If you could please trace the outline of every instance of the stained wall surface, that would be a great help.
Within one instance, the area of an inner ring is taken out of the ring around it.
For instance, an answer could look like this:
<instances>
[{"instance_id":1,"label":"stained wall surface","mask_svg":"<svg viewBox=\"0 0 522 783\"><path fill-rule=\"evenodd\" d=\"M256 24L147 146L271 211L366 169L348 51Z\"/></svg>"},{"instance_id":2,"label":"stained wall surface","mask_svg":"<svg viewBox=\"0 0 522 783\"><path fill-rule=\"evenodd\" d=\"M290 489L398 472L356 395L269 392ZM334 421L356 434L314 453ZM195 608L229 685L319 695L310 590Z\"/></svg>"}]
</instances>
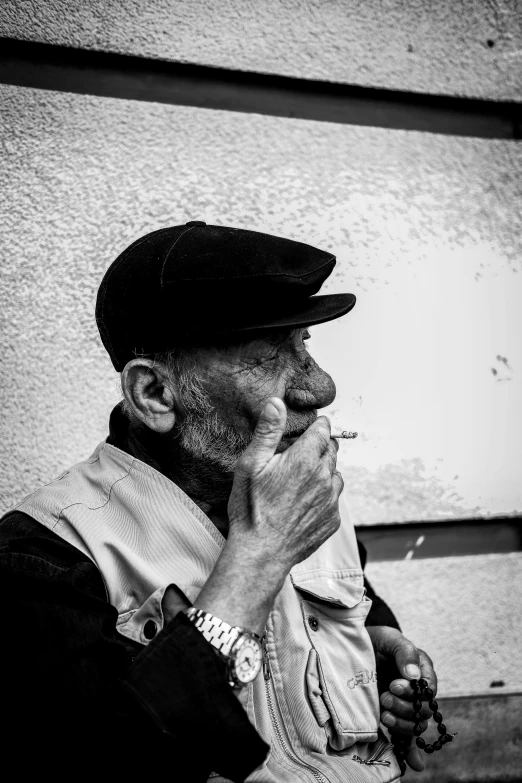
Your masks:
<instances>
[{"instance_id":1,"label":"stained wall surface","mask_svg":"<svg viewBox=\"0 0 522 783\"><path fill-rule=\"evenodd\" d=\"M439 0L435 3L424 0L369 0L363 3L356 0L226 0L86 0L3 0L0 24L0 35L72 46L237 69L402 90L513 100L521 99L520 52L522 45L522 17L518 0Z\"/></svg>"},{"instance_id":2,"label":"stained wall surface","mask_svg":"<svg viewBox=\"0 0 522 783\"><path fill-rule=\"evenodd\" d=\"M518 191L522 158L519 147L509 142L439 137L428 134L350 127L2 87L5 162L1 173L4 210L4 317L11 371L4 382L10 458L30 464L25 470L8 466L3 502L10 503L39 479L46 479L72 459L79 459L104 435L107 410L117 396L115 378L98 340L93 317L95 293L105 268L124 246L146 231L196 218L218 223L253 227L307 241L335 252L340 262L325 290L354 290L360 301L352 314L334 323L316 328L311 346L338 383L338 398L330 411L336 427L360 430L359 441L343 444L340 459L349 482L351 511L358 523L509 513L522 507L520 492L521 433L518 309L521 291ZM16 391L22 379L28 394ZM31 435L21 438L25 422Z\"/></svg>"},{"instance_id":3,"label":"stained wall surface","mask_svg":"<svg viewBox=\"0 0 522 783\"><path fill-rule=\"evenodd\" d=\"M340 459L350 511L358 525L521 513L522 413L520 406L521 328L521 146L511 142L356 127L0 86L2 161L0 179L3 363L0 484L1 511L91 451L106 434L108 413L119 397L118 379L99 341L93 316L96 291L105 268L128 243L147 231L190 220L257 228L315 244L336 253L339 263L325 290L356 292L359 304L347 318L314 329L310 349L335 378L339 394L329 412L336 427L360 430L359 440L341 445ZM376 28L377 6L364 4L343 29L339 16L346 3L305 3L297 25L294 3L230 3L220 16L214 4L174 3L13 3L7 0L0 11L0 34L94 48L377 86L499 98L518 97L516 30L510 4L465 3L466 14L450 11L451 3L427 4L389 3ZM492 679L503 679L506 690L520 688L513 585L521 560L517 554L369 565L370 577L396 610L408 634L435 655L443 693L484 691ZM416 32L411 53L403 30Z\"/></svg>"},{"instance_id":4,"label":"stained wall surface","mask_svg":"<svg viewBox=\"0 0 522 783\"><path fill-rule=\"evenodd\" d=\"M521 683L516 656L522 645L522 627L519 608L522 600L522 558L518 553L507 555L486 555L375 563L367 566L366 573L375 589L393 606L400 618L403 632L420 647L428 651L436 666L442 694L499 693L520 690Z\"/></svg>"}]
</instances>

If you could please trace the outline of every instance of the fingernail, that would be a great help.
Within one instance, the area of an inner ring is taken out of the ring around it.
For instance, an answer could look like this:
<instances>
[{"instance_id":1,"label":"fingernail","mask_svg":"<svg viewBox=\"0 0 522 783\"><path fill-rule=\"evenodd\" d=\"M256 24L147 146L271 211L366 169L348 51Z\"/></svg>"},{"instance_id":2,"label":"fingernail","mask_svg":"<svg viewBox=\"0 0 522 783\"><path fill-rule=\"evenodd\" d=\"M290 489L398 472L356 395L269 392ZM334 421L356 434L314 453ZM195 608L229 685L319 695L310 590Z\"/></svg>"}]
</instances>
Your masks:
<instances>
[{"instance_id":1,"label":"fingernail","mask_svg":"<svg viewBox=\"0 0 522 783\"><path fill-rule=\"evenodd\" d=\"M389 693L382 696L381 697L381 705L387 708L391 707L393 700L392 696Z\"/></svg>"},{"instance_id":2,"label":"fingernail","mask_svg":"<svg viewBox=\"0 0 522 783\"><path fill-rule=\"evenodd\" d=\"M396 725L396 720L394 716L389 712L384 712L381 716L381 722L390 728Z\"/></svg>"},{"instance_id":3,"label":"fingernail","mask_svg":"<svg viewBox=\"0 0 522 783\"><path fill-rule=\"evenodd\" d=\"M400 684L396 683L398 684L392 684L390 687L391 692L396 695L398 696L402 695L404 691L404 687Z\"/></svg>"},{"instance_id":4,"label":"fingernail","mask_svg":"<svg viewBox=\"0 0 522 783\"><path fill-rule=\"evenodd\" d=\"M412 679L419 679L421 676L420 668L416 665L412 664L410 664L405 667L405 671L408 677Z\"/></svg>"},{"instance_id":5,"label":"fingernail","mask_svg":"<svg viewBox=\"0 0 522 783\"><path fill-rule=\"evenodd\" d=\"M278 421L279 417L279 411L277 407L273 404L274 403L270 401L266 403L264 411L265 417L272 421Z\"/></svg>"}]
</instances>

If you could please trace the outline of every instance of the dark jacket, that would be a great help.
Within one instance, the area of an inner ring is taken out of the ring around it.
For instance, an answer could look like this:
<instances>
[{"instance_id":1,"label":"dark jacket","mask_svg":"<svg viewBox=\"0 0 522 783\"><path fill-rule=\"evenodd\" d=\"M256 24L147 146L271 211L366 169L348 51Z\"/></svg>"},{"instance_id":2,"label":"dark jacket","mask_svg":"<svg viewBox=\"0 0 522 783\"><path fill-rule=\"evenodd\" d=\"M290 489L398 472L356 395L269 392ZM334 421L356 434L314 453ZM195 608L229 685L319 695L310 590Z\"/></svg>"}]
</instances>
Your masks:
<instances>
[{"instance_id":1,"label":"dark jacket","mask_svg":"<svg viewBox=\"0 0 522 783\"><path fill-rule=\"evenodd\" d=\"M172 780L205 781L212 770L240 782L264 760L268 748L251 725L225 678L225 666L195 627L180 613L145 647L122 636L116 630L117 610L107 603L101 573L82 553L25 514L11 511L0 524L0 581L4 633L1 648L3 734L3 763L16 765L16 777L47 771L59 779L115 774L134 781L141 774L160 774L170 767Z\"/></svg>"}]
</instances>

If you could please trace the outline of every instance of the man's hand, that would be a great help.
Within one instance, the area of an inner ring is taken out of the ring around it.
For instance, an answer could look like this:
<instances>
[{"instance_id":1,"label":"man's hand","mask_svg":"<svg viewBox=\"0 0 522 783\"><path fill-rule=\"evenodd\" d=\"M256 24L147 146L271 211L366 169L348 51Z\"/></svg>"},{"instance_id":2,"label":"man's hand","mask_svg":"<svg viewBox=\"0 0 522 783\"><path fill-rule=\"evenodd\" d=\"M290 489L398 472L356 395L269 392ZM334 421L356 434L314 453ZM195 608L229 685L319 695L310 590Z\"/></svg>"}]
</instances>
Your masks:
<instances>
[{"instance_id":1,"label":"man's hand","mask_svg":"<svg viewBox=\"0 0 522 783\"><path fill-rule=\"evenodd\" d=\"M390 664L395 667L395 673L400 675L387 684L387 689L381 690L380 701L382 706L381 719L392 735L396 734L412 738L406 761L413 770L421 772L424 768L421 751L416 747L413 735L414 715L413 705L414 694L409 682L413 679L425 678L435 695L437 690L437 679L432 662L428 655L417 647L396 629L385 626L369 626L367 629L373 644L377 659L378 673L380 668L390 671ZM422 726L423 732L427 727L427 719L432 715L427 705L421 708Z\"/></svg>"},{"instance_id":2,"label":"man's hand","mask_svg":"<svg viewBox=\"0 0 522 783\"><path fill-rule=\"evenodd\" d=\"M232 546L242 545L250 554L264 559L284 577L294 565L307 557L338 529L340 522L338 502L343 485L342 479L336 468L338 443L330 437L330 424L326 417L317 418L297 441L282 453L275 453L286 426L286 407L279 398L270 398L259 419L251 442L238 462L228 507L229 523L229 541Z\"/></svg>"},{"instance_id":3,"label":"man's hand","mask_svg":"<svg viewBox=\"0 0 522 783\"><path fill-rule=\"evenodd\" d=\"M229 531L227 542L211 576L197 600L196 605L230 623L254 630L263 628L274 600L292 566L309 556L340 527L338 502L343 486L342 478L336 470L338 443L330 437L330 425L327 417L320 417L284 452L276 453L286 425L286 407L278 397L268 399L260 416L251 442L237 463L233 486L228 505Z\"/></svg>"}]
</instances>

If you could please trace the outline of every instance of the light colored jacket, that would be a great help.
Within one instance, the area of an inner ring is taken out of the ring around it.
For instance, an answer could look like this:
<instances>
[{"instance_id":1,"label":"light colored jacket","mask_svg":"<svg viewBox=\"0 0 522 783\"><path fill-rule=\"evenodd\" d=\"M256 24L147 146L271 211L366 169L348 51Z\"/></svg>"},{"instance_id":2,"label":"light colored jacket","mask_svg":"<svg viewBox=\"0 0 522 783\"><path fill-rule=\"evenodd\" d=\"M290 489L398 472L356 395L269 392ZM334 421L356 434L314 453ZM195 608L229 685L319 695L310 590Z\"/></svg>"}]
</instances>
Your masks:
<instances>
[{"instance_id":1,"label":"light colored jacket","mask_svg":"<svg viewBox=\"0 0 522 783\"><path fill-rule=\"evenodd\" d=\"M372 602L366 597L353 525L345 517L338 532L308 559L293 568L274 604L266 629L263 672L239 696L250 719L271 749L266 763L248 779L257 783L348 783L391 783L401 776L392 749L379 728L379 706L373 650L364 622ZM24 500L17 508L39 521L92 559L103 576L109 602L118 609L117 631L128 637L147 645L143 629L149 619L163 627L162 599L167 586L174 584L190 604L195 600L209 576L225 542L216 527L179 487L148 465L104 441L91 456Z\"/></svg>"}]
</instances>

